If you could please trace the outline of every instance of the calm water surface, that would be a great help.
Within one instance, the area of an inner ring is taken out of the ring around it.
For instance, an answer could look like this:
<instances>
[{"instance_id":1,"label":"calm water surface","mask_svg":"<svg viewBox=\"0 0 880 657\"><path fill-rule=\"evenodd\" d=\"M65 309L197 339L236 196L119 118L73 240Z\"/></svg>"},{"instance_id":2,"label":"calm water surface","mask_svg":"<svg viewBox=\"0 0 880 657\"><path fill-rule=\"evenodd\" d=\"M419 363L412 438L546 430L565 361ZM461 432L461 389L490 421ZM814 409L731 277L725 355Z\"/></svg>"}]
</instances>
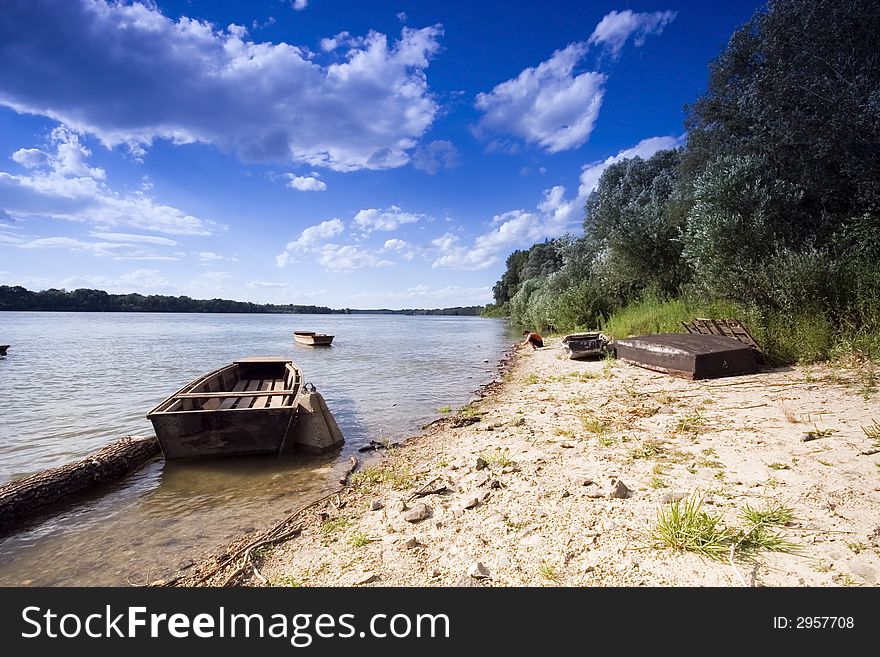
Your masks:
<instances>
[{"instance_id":1,"label":"calm water surface","mask_svg":"<svg viewBox=\"0 0 880 657\"><path fill-rule=\"evenodd\" d=\"M0 399L4 400L0 429L0 483L75 460L127 434L152 435L152 426L145 416L152 407L194 377L246 355L284 355L292 358L324 397L347 441L341 451L324 457L248 458L190 463L155 461L115 486L65 505L14 534L0 538L0 585L137 585L170 574L181 561L199 556L245 530L274 522L333 488L350 455L372 439L402 439L438 415L439 407L467 404L478 387L496 376L496 363L517 337L502 320L463 317L422 317L379 315L263 315L115 313L0 313L0 343L11 345L7 357L0 357ZM332 347L318 348L294 344L293 330L312 330L336 335Z\"/></svg>"}]
</instances>

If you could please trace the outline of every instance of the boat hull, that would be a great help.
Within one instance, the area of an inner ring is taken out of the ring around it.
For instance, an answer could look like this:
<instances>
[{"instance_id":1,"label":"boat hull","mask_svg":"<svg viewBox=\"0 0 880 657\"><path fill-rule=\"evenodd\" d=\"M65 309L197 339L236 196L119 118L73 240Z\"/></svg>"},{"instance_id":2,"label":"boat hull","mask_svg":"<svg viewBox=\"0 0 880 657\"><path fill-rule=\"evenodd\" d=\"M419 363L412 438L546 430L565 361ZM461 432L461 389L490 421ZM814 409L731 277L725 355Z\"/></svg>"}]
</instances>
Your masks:
<instances>
[{"instance_id":1,"label":"boat hull","mask_svg":"<svg viewBox=\"0 0 880 657\"><path fill-rule=\"evenodd\" d=\"M618 340L613 343L616 358L635 365L689 379L704 379L751 374L759 371L754 350L733 338L713 335L683 334L659 334Z\"/></svg>"},{"instance_id":2,"label":"boat hull","mask_svg":"<svg viewBox=\"0 0 880 657\"><path fill-rule=\"evenodd\" d=\"M156 435L166 459L183 459L268 454L274 455L283 452L286 443L289 448L293 449L293 441L286 440L295 428L295 407L275 409L265 409L255 412L251 409L234 410L164 413L151 418Z\"/></svg>"},{"instance_id":3,"label":"boat hull","mask_svg":"<svg viewBox=\"0 0 880 657\"><path fill-rule=\"evenodd\" d=\"M328 346L332 343L334 336L320 333L304 332L294 332L294 338L297 343L310 346Z\"/></svg>"},{"instance_id":4,"label":"boat hull","mask_svg":"<svg viewBox=\"0 0 880 657\"><path fill-rule=\"evenodd\" d=\"M562 346L569 359L575 360L599 358L603 356L608 340L599 333L580 333L567 335L562 340Z\"/></svg>"},{"instance_id":5,"label":"boat hull","mask_svg":"<svg viewBox=\"0 0 880 657\"><path fill-rule=\"evenodd\" d=\"M242 359L197 378L181 388L148 413L164 455L166 459L184 459L280 453L294 448L298 402L302 389L302 372L289 359L282 357L252 357Z\"/></svg>"}]
</instances>

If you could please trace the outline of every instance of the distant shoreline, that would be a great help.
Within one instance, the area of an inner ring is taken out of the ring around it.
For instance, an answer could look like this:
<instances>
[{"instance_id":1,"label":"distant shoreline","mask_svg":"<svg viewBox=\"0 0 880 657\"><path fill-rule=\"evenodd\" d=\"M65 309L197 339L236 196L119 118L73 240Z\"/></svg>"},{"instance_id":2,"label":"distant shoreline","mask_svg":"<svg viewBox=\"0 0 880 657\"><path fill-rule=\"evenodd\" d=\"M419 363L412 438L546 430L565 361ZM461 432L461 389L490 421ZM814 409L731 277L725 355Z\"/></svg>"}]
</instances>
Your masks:
<instances>
[{"instance_id":1,"label":"distant shoreline","mask_svg":"<svg viewBox=\"0 0 880 657\"><path fill-rule=\"evenodd\" d=\"M52 289L34 292L20 286L0 286L0 311L33 312L126 312L267 314L361 314L479 316L485 306L462 306L428 309L335 309L325 306L294 304L261 304L223 299L195 299L185 296L126 294L110 294L101 290L81 288L76 290Z\"/></svg>"}]
</instances>

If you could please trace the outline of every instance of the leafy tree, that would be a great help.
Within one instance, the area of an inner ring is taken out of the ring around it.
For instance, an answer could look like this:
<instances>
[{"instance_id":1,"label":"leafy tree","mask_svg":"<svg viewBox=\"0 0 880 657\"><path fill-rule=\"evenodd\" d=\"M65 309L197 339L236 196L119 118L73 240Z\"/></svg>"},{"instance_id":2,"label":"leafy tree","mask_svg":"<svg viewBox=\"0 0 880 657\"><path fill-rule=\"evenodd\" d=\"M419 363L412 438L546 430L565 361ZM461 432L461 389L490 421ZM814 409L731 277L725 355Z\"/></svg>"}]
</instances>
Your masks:
<instances>
[{"instance_id":1,"label":"leafy tree","mask_svg":"<svg viewBox=\"0 0 880 657\"><path fill-rule=\"evenodd\" d=\"M800 225L799 237L825 240L841 221L880 204L880 3L872 0L772 0L734 34L725 50L711 65L707 93L687 109L688 149L684 168L692 181L713 161L723 155L759 156L768 164L768 172L799 187L804 193L798 204L788 210Z\"/></svg>"},{"instance_id":2,"label":"leafy tree","mask_svg":"<svg viewBox=\"0 0 880 657\"><path fill-rule=\"evenodd\" d=\"M679 192L678 177L681 155L680 150L666 150L657 153L647 160L637 157L613 164L604 170L596 188L589 196L586 203L585 234L595 244L596 256L593 268L610 293L622 302L634 298L645 288L653 288L665 294L675 293L687 274L681 259L681 245L678 238L683 224L684 214Z\"/></svg>"}]
</instances>

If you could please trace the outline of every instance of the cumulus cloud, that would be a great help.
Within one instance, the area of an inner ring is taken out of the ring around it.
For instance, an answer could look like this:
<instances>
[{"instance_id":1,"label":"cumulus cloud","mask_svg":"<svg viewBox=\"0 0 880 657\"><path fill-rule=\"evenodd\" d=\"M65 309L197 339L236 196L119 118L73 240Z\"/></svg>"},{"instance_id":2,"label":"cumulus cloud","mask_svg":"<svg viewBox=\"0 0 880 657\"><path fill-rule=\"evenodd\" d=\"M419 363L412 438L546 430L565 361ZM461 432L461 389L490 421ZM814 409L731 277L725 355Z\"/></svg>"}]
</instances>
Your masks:
<instances>
[{"instance_id":1,"label":"cumulus cloud","mask_svg":"<svg viewBox=\"0 0 880 657\"><path fill-rule=\"evenodd\" d=\"M309 0L293 0L292 7L295 11L299 11L303 10L308 7Z\"/></svg>"},{"instance_id":2,"label":"cumulus cloud","mask_svg":"<svg viewBox=\"0 0 880 657\"><path fill-rule=\"evenodd\" d=\"M375 231L389 231L396 230L400 225L415 223L425 218L424 215L405 212L399 207L393 205L386 209L362 209L353 217L353 224L364 233L369 233Z\"/></svg>"},{"instance_id":3,"label":"cumulus cloud","mask_svg":"<svg viewBox=\"0 0 880 657\"><path fill-rule=\"evenodd\" d=\"M407 261L411 261L417 253L417 249L410 243L404 240L398 238L394 238L385 241L383 248L386 251L392 251L398 253Z\"/></svg>"},{"instance_id":4,"label":"cumulus cloud","mask_svg":"<svg viewBox=\"0 0 880 657\"><path fill-rule=\"evenodd\" d=\"M335 218L307 228L301 231L300 236L295 240L287 244L286 249L289 251L299 251L308 249L318 245L340 234L344 231L344 224L340 219Z\"/></svg>"},{"instance_id":5,"label":"cumulus cloud","mask_svg":"<svg viewBox=\"0 0 880 657\"><path fill-rule=\"evenodd\" d=\"M619 11L613 10L601 20L588 40L588 44L598 44L605 47L612 57L617 57L629 38L633 35L635 47L642 47L648 35L660 35L664 28L676 18L678 12L672 11L662 11L647 13L637 13L630 10Z\"/></svg>"},{"instance_id":6,"label":"cumulus cloud","mask_svg":"<svg viewBox=\"0 0 880 657\"><path fill-rule=\"evenodd\" d=\"M13 218L34 217L47 217L91 224L102 227L125 227L177 235L210 235L215 226L212 222L189 215L177 208L159 203L149 196L144 189L134 193L122 194L113 191L105 181L106 175L102 169L89 166L88 159L90 152L80 141L78 135L64 128L57 128L51 132L48 152L36 149L22 149L13 154L13 158L29 167L28 175L17 175L0 170L0 196L3 200L4 209Z\"/></svg>"},{"instance_id":7,"label":"cumulus cloud","mask_svg":"<svg viewBox=\"0 0 880 657\"><path fill-rule=\"evenodd\" d=\"M390 261L382 259L371 253L351 245L326 244L319 249L317 255L317 262L328 270L351 270L372 267L381 267L393 265Z\"/></svg>"},{"instance_id":8,"label":"cumulus cloud","mask_svg":"<svg viewBox=\"0 0 880 657\"><path fill-rule=\"evenodd\" d=\"M285 174L289 179L288 186L299 191L323 191L327 189L327 184L313 176L297 176L293 174Z\"/></svg>"},{"instance_id":9,"label":"cumulus cloud","mask_svg":"<svg viewBox=\"0 0 880 657\"><path fill-rule=\"evenodd\" d=\"M551 153L573 149L585 143L593 129L602 104L607 77L603 73L588 71L576 75L575 68L588 52L587 44L579 41L553 53L552 57L537 66L525 69L515 78L499 84L490 92L477 94L476 107L484 113L475 128L478 135L497 133L509 134L541 147Z\"/></svg>"},{"instance_id":10,"label":"cumulus cloud","mask_svg":"<svg viewBox=\"0 0 880 657\"><path fill-rule=\"evenodd\" d=\"M608 165L636 156L648 158L658 151L680 146L683 139L668 136L649 138L604 160L586 165L582 168L577 193L574 198L567 198L565 187L556 185L544 191L544 196L533 211L513 210L494 216L491 222L492 229L476 237L472 246L462 245L457 237L449 233L433 241L432 246L438 251L431 267L464 270L478 270L488 268L496 263L514 248L524 248L545 239L558 237L580 226L586 197L595 189L602 172Z\"/></svg>"},{"instance_id":11,"label":"cumulus cloud","mask_svg":"<svg viewBox=\"0 0 880 657\"><path fill-rule=\"evenodd\" d=\"M410 151L434 120L438 107L428 88L425 71L438 51L441 25L418 29L403 27L397 41L377 32L370 32L328 64L319 63L308 50L286 43L252 42L242 26L219 29L208 22L182 17L175 21L163 15L153 3L109 3L105 0L18 0L4 4L0 25L0 103L16 111L50 117L82 133L95 134L108 148L124 144L140 157L157 138L180 144L198 142L235 150L244 161L305 163L341 171L394 168L408 163Z\"/></svg>"},{"instance_id":12,"label":"cumulus cloud","mask_svg":"<svg viewBox=\"0 0 880 657\"><path fill-rule=\"evenodd\" d=\"M417 169L422 170L432 176L442 169L452 169L459 166L458 152L454 145L450 142L445 140L435 140L429 144L417 147L412 157L413 165Z\"/></svg>"}]
</instances>

